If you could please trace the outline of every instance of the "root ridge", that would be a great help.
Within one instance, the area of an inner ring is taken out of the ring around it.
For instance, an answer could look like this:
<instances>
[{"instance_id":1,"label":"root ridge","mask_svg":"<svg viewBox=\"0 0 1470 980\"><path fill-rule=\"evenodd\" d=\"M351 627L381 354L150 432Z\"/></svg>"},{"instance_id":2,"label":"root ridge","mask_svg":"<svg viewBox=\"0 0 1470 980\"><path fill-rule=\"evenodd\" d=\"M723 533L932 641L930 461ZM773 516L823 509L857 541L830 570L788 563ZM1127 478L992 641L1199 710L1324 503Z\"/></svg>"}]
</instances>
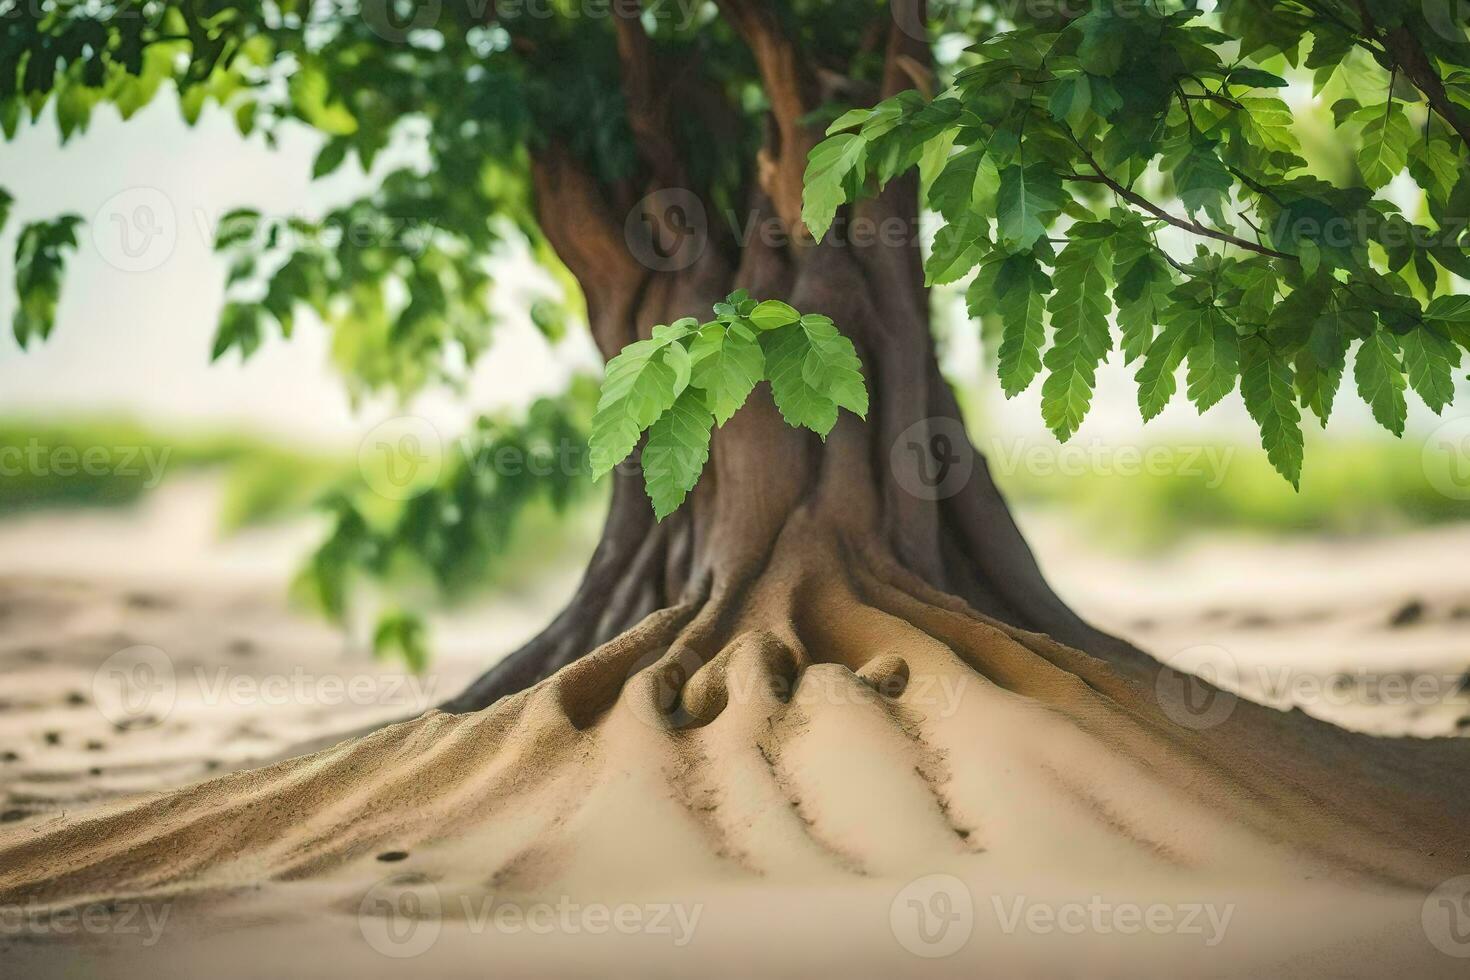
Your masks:
<instances>
[{"instance_id":1,"label":"root ridge","mask_svg":"<svg viewBox=\"0 0 1470 980\"><path fill-rule=\"evenodd\" d=\"M389 850L409 855L395 869L447 886L532 890L602 881L661 882L671 867L698 868L731 879L911 876L918 869L981 861L1025 868L1061 861L1085 874L1106 875L1142 861L1175 875L1298 880L1319 875L1404 887L1438 883L1470 853L1463 804L1435 813L1365 740L1316 723L1295 729L1244 702L1235 709L1244 722L1202 732L1180 727L1157 697L1105 661L993 620L940 592L809 505L790 516L767 560L722 576L717 568L682 603L659 610L539 682L474 713L434 712L301 758L94 811L0 826L0 901L68 902L92 894L228 891L255 883L350 878L358 891L383 872L375 856ZM1335 783L1351 776L1327 765L1366 760L1376 768L1361 781L1388 791L1357 796Z\"/></svg>"}]
</instances>

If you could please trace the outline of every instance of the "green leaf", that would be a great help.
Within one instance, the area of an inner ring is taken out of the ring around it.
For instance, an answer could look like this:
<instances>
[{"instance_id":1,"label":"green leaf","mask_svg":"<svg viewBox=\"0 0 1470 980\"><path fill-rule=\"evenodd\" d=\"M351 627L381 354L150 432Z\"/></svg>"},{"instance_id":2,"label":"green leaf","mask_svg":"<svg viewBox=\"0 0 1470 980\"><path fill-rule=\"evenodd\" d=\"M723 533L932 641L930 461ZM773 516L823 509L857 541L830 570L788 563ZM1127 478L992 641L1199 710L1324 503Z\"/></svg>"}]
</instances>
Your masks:
<instances>
[{"instance_id":1,"label":"green leaf","mask_svg":"<svg viewBox=\"0 0 1470 980\"><path fill-rule=\"evenodd\" d=\"M799 324L809 340L810 351L803 366L803 373L807 381L825 393L839 406L847 409L862 418L866 418L869 406L868 395L861 371L861 364L851 340L839 332L830 318L819 314L803 314Z\"/></svg>"},{"instance_id":2,"label":"green leaf","mask_svg":"<svg viewBox=\"0 0 1470 980\"><path fill-rule=\"evenodd\" d=\"M1297 119L1290 107L1277 97L1243 97L1237 100L1242 106L1244 111L1237 114L1236 118L1249 141L1273 152L1297 154L1301 149L1295 130Z\"/></svg>"},{"instance_id":3,"label":"green leaf","mask_svg":"<svg viewBox=\"0 0 1470 980\"><path fill-rule=\"evenodd\" d=\"M1307 342L1295 357L1296 381L1303 404L1313 412L1324 427L1329 417L1345 369L1346 352L1350 344L1350 335L1338 321L1338 314L1326 313L1315 320Z\"/></svg>"},{"instance_id":4,"label":"green leaf","mask_svg":"<svg viewBox=\"0 0 1470 980\"><path fill-rule=\"evenodd\" d=\"M221 312L211 353L211 362L217 361L232 349L240 350L242 361L248 360L258 348L263 339L260 310L255 304L227 303Z\"/></svg>"},{"instance_id":5,"label":"green leaf","mask_svg":"<svg viewBox=\"0 0 1470 980\"><path fill-rule=\"evenodd\" d=\"M1116 317L1121 333L1121 346L1125 364L1130 364L1146 352L1152 340L1168 290L1172 283L1169 266L1142 228L1135 222L1135 232L1120 235L1115 243L1113 276L1116 283L1113 298L1117 311Z\"/></svg>"},{"instance_id":6,"label":"green leaf","mask_svg":"<svg viewBox=\"0 0 1470 980\"><path fill-rule=\"evenodd\" d=\"M1162 330L1149 347L1135 376L1138 387L1139 407L1144 420L1149 421L1160 413L1176 391L1175 374L1190 348L1195 345L1198 320L1185 316L1166 317L1166 321Z\"/></svg>"},{"instance_id":7,"label":"green leaf","mask_svg":"<svg viewBox=\"0 0 1470 980\"><path fill-rule=\"evenodd\" d=\"M750 314L748 318L757 328L764 330L775 329L797 321L800 317L798 311L788 304L777 300L768 300L758 304Z\"/></svg>"},{"instance_id":8,"label":"green leaf","mask_svg":"<svg viewBox=\"0 0 1470 980\"><path fill-rule=\"evenodd\" d=\"M688 351L681 343L669 343L663 352L663 359L674 371L673 393L675 397L682 393L689 384L692 373L692 360Z\"/></svg>"},{"instance_id":9,"label":"green leaf","mask_svg":"<svg viewBox=\"0 0 1470 980\"><path fill-rule=\"evenodd\" d=\"M1360 344L1354 362L1354 376L1359 394L1372 410L1373 417L1385 428L1397 436L1402 436L1407 414L1405 391L1407 386L1399 360L1397 344L1385 329L1376 331Z\"/></svg>"},{"instance_id":10,"label":"green leaf","mask_svg":"<svg viewBox=\"0 0 1470 980\"><path fill-rule=\"evenodd\" d=\"M868 108L855 108L846 111L827 127L826 135L831 135L857 126L867 121L874 111Z\"/></svg>"},{"instance_id":11,"label":"green leaf","mask_svg":"<svg viewBox=\"0 0 1470 980\"><path fill-rule=\"evenodd\" d=\"M1172 171L1177 192L1186 209L1192 215L1203 209L1219 226L1226 226L1223 209L1234 180L1215 151L1213 142L1201 137L1195 137Z\"/></svg>"},{"instance_id":12,"label":"green leaf","mask_svg":"<svg viewBox=\"0 0 1470 980\"><path fill-rule=\"evenodd\" d=\"M975 144L950 157L929 190L929 205L950 222L960 221L966 213L975 212L989 216L993 215L993 200L999 185L999 173L994 162L983 147Z\"/></svg>"},{"instance_id":13,"label":"green leaf","mask_svg":"<svg viewBox=\"0 0 1470 980\"><path fill-rule=\"evenodd\" d=\"M1454 400L1453 369L1459 366L1460 354L1451 341L1428 326L1421 326L1410 331L1401 337L1403 360L1408 382L1431 410L1438 414Z\"/></svg>"},{"instance_id":14,"label":"green leaf","mask_svg":"<svg viewBox=\"0 0 1470 980\"><path fill-rule=\"evenodd\" d=\"M1460 159L1447 141L1436 139L1415 139L1410 143L1408 156L1411 175L1429 194L1448 199L1460 179Z\"/></svg>"},{"instance_id":15,"label":"green leaf","mask_svg":"<svg viewBox=\"0 0 1470 980\"><path fill-rule=\"evenodd\" d=\"M196 85L182 87L179 98L180 111L187 125L191 127L196 124L200 115L208 93L204 85Z\"/></svg>"},{"instance_id":16,"label":"green leaf","mask_svg":"<svg viewBox=\"0 0 1470 980\"><path fill-rule=\"evenodd\" d=\"M1407 166L1409 145L1414 141L1414 133L1407 118L1395 103L1387 102L1368 121L1363 128L1362 141L1357 154L1358 165L1366 184L1375 189L1382 187Z\"/></svg>"},{"instance_id":17,"label":"green leaf","mask_svg":"<svg viewBox=\"0 0 1470 980\"><path fill-rule=\"evenodd\" d=\"M1077 48L1077 55L1083 67L1092 74L1103 76L1113 76L1121 68L1126 58L1128 41L1127 24L1123 16L1115 16L1112 4L1096 4L1091 11L1074 22L1074 26L1083 36Z\"/></svg>"},{"instance_id":18,"label":"green leaf","mask_svg":"<svg viewBox=\"0 0 1470 980\"><path fill-rule=\"evenodd\" d=\"M1071 239L1058 257L1053 277L1055 290L1048 303L1055 341L1042 360L1049 373L1042 386L1042 418L1062 442L1074 434L1089 410L1096 381L1096 369L1112 346L1108 317L1111 310L1107 272L1112 258L1109 239L1095 230L1111 226L1073 226Z\"/></svg>"},{"instance_id":19,"label":"green leaf","mask_svg":"<svg viewBox=\"0 0 1470 980\"><path fill-rule=\"evenodd\" d=\"M972 269L988 249L989 242L986 236L988 221L974 212L967 212L956 222L950 222L941 227L936 234L932 250L924 265L926 285L939 285L951 283L961 278Z\"/></svg>"},{"instance_id":20,"label":"green leaf","mask_svg":"<svg viewBox=\"0 0 1470 980\"><path fill-rule=\"evenodd\" d=\"M1321 250L1311 239L1303 238L1298 244L1298 258L1301 265L1303 274L1309 279L1314 277L1321 261Z\"/></svg>"},{"instance_id":21,"label":"green leaf","mask_svg":"<svg viewBox=\"0 0 1470 980\"><path fill-rule=\"evenodd\" d=\"M804 179L802 219L816 241L820 241L829 229L839 207L847 201L846 181L855 172L861 174L866 152L867 141L859 135L848 133L838 133L817 144L810 153Z\"/></svg>"},{"instance_id":22,"label":"green leaf","mask_svg":"<svg viewBox=\"0 0 1470 980\"><path fill-rule=\"evenodd\" d=\"M312 168L312 175L313 179L321 178L335 171L344 161L351 144L347 139L335 137L326 142L315 158Z\"/></svg>"},{"instance_id":23,"label":"green leaf","mask_svg":"<svg viewBox=\"0 0 1470 980\"><path fill-rule=\"evenodd\" d=\"M1300 413L1296 404L1292 370L1289 364L1261 337L1249 337L1242 342L1241 392L1248 412L1258 425L1269 461L1295 488L1299 488L1304 446L1300 422Z\"/></svg>"},{"instance_id":24,"label":"green leaf","mask_svg":"<svg viewBox=\"0 0 1470 980\"><path fill-rule=\"evenodd\" d=\"M590 460L594 479L599 478L632 452L643 430L649 427L672 405L678 394L678 371L664 355L667 348L677 342L666 335L630 344L608 362L601 395L592 422L590 441Z\"/></svg>"},{"instance_id":25,"label":"green leaf","mask_svg":"<svg viewBox=\"0 0 1470 980\"><path fill-rule=\"evenodd\" d=\"M947 129L939 135L925 142L918 164L918 169L921 188L927 188L931 197L933 187L951 158L957 132L953 129Z\"/></svg>"},{"instance_id":26,"label":"green leaf","mask_svg":"<svg viewBox=\"0 0 1470 980\"><path fill-rule=\"evenodd\" d=\"M1198 340L1188 353L1187 396L1202 413L1216 404L1232 391L1240 371L1240 342L1235 327L1213 306L1201 307L1200 322L1196 332Z\"/></svg>"},{"instance_id":27,"label":"green leaf","mask_svg":"<svg viewBox=\"0 0 1470 980\"><path fill-rule=\"evenodd\" d=\"M670 408L650 426L642 457L642 465L646 491L652 503L656 518L660 521L678 507L696 484L709 456L710 440L714 417L700 388L689 388L679 395Z\"/></svg>"},{"instance_id":28,"label":"green leaf","mask_svg":"<svg viewBox=\"0 0 1470 980\"><path fill-rule=\"evenodd\" d=\"M28 223L21 228L15 250L15 285L17 302L12 321L13 333L18 344L24 349L32 337L47 340L53 328L61 290L64 261L63 253L76 247L75 229L82 222L79 216L69 214L53 219Z\"/></svg>"},{"instance_id":29,"label":"green leaf","mask_svg":"<svg viewBox=\"0 0 1470 980\"><path fill-rule=\"evenodd\" d=\"M1050 279L1031 253L1008 255L997 250L991 254L967 292L967 304L971 316L979 319L991 304L1003 324L997 356L999 381L1006 396L1013 397L1026 389L1042 368L1041 349L1045 341L1045 314L1046 296L1053 290Z\"/></svg>"},{"instance_id":30,"label":"green leaf","mask_svg":"<svg viewBox=\"0 0 1470 980\"><path fill-rule=\"evenodd\" d=\"M1453 324L1470 324L1470 295L1461 294L1437 297L1429 303L1424 315L1424 320Z\"/></svg>"},{"instance_id":31,"label":"green leaf","mask_svg":"<svg viewBox=\"0 0 1470 980\"><path fill-rule=\"evenodd\" d=\"M777 330L763 333L759 337L765 358L767 375L770 380L773 398L783 418L790 426L808 428L824 437L836 423L837 404L806 379L804 367L810 344L800 324L794 324Z\"/></svg>"},{"instance_id":32,"label":"green leaf","mask_svg":"<svg viewBox=\"0 0 1470 980\"><path fill-rule=\"evenodd\" d=\"M317 129L332 136L344 136L353 134L358 128L357 121L340 99L333 99L331 95L331 83L327 75L318 64L305 64L290 76L288 85L294 107L301 118Z\"/></svg>"},{"instance_id":33,"label":"green leaf","mask_svg":"<svg viewBox=\"0 0 1470 980\"><path fill-rule=\"evenodd\" d=\"M254 131L258 106L255 100L251 99L240 102L236 107L233 113L238 133L243 137L248 137Z\"/></svg>"},{"instance_id":34,"label":"green leaf","mask_svg":"<svg viewBox=\"0 0 1470 980\"><path fill-rule=\"evenodd\" d=\"M1228 77L1228 84L1264 88L1282 88L1287 86L1287 81L1280 76L1273 73L1254 68L1244 67L1236 67L1231 70Z\"/></svg>"},{"instance_id":35,"label":"green leaf","mask_svg":"<svg viewBox=\"0 0 1470 980\"><path fill-rule=\"evenodd\" d=\"M1062 78L1053 89L1049 102L1049 110L1056 119L1066 122L1075 130L1080 129L1092 106L1091 84L1088 74L1080 73Z\"/></svg>"},{"instance_id":36,"label":"green leaf","mask_svg":"<svg viewBox=\"0 0 1470 980\"><path fill-rule=\"evenodd\" d=\"M1017 251L1029 250L1036 241L1045 234L1047 223L1059 214L1069 199L1057 174L1045 166L1035 165L1025 168L1012 164L1001 173L997 199L998 234Z\"/></svg>"},{"instance_id":37,"label":"green leaf","mask_svg":"<svg viewBox=\"0 0 1470 980\"><path fill-rule=\"evenodd\" d=\"M707 402L718 425L724 425L742 405L765 373L765 360L760 345L753 335L734 330L726 331L711 323L701 332L691 347L691 358L694 363L690 384L708 393Z\"/></svg>"},{"instance_id":38,"label":"green leaf","mask_svg":"<svg viewBox=\"0 0 1470 980\"><path fill-rule=\"evenodd\" d=\"M384 659L396 653L414 674L422 673L429 661L429 653L425 637L426 628L421 618L413 613L391 612L381 615L374 632L373 643L373 654L376 659Z\"/></svg>"},{"instance_id":39,"label":"green leaf","mask_svg":"<svg viewBox=\"0 0 1470 980\"><path fill-rule=\"evenodd\" d=\"M777 407L788 424L808 428L825 438L835 424L839 405L865 418L868 408L867 392L863 382L858 358L850 340L840 334L830 320L823 316L807 314L798 323L760 334L760 340L765 356L767 373Z\"/></svg>"}]
</instances>

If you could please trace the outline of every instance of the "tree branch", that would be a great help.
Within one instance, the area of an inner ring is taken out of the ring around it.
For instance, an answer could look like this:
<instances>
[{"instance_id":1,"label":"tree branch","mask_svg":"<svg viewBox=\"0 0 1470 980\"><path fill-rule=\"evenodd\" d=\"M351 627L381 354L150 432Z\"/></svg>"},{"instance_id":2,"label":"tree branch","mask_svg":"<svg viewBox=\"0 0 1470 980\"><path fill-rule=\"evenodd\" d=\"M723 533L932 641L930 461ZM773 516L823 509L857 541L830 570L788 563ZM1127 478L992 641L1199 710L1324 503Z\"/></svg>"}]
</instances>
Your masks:
<instances>
[{"instance_id":1,"label":"tree branch","mask_svg":"<svg viewBox=\"0 0 1470 980\"><path fill-rule=\"evenodd\" d=\"M1414 34L1401 26L1389 32L1384 39L1385 46L1402 71L1424 95L1431 108L1446 121L1460 137L1466 149L1470 151L1470 121L1463 110L1449 98L1442 81Z\"/></svg>"},{"instance_id":2,"label":"tree branch","mask_svg":"<svg viewBox=\"0 0 1470 980\"><path fill-rule=\"evenodd\" d=\"M925 35L927 15L925 0L893 0L890 4L891 21L887 40L880 96L887 98L909 88L918 88L927 97L933 97L934 80L931 65L932 55Z\"/></svg>"},{"instance_id":3,"label":"tree branch","mask_svg":"<svg viewBox=\"0 0 1470 980\"><path fill-rule=\"evenodd\" d=\"M1169 224L1200 236L1220 241L1255 253L1283 259L1296 259L1293 255L1275 250L1209 227L1194 220L1174 216L1102 172L1089 157L1089 164L1099 171L1095 174L1067 174L1062 176L1067 180L1099 183L1109 187L1118 196L1136 207Z\"/></svg>"},{"instance_id":4,"label":"tree branch","mask_svg":"<svg viewBox=\"0 0 1470 980\"><path fill-rule=\"evenodd\" d=\"M763 148L758 163L761 184L771 199L779 217L791 229L806 232L800 219L803 177L808 153L821 136L801 121L818 104L816 79L794 43L783 31L774 8L765 0L717 0L719 8L751 50L772 108L777 140Z\"/></svg>"},{"instance_id":5,"label":"tree branch","mask_svg":"<svg viewBox=\"0 0 1470 980\"><path fill-rule=\"evenodd\" d=\"M1443 118L1460 137L1466 149L1470 151L1470 119L1464 111L1449 98L1439 74L1418 39L1408 27L1401 25L1380 34L1365 0L1356 0L1356 6L1365 31L1370 39L1377 40L1398 68L1419 89L1434 112Z\"/></svg>"},{"instance_id":6,"label":"tree branch","mask_svg":"<svg viewBox=\"0 0 1470 980\"><path fill-rule=\"evenodd\" d=\"M856 256L873 279L875 298L883 317L890 322L913 322L927 319L928 297L924 282L919 241L919 186L915 173L906 173L889 182L876 196L862 198L850 207L854 220L868 222L872 228L901 227L906 230L901 243L855 249ZM925 38L926 0L892 0L879 97L888 98L907 89L933 87L929 48Z\"/></svg>"},{"instance_id":7,"label":"tree branch","mask_svg":"<svg viewBox=\"0 0 1470 980\"><path fill-rule=\"evenodd\" d=\"M609 358L634 339L629 328L636 299L650 271L640 265L629 251L621 223L608 206L593 177L578 164L564 145L552 139L545 148L533 154L531 165L537 222L543 234L584 291L593 336L603 356Z\"/></svg>"},{"instance_id":8,"label":"tree branch","mask_svg":"<svg viewBox=\"0 0 1470 980\"><path fill-rule=\"evenodd\" d=\"M636 139L638 151L650 168L656 181L664 187L682 186L685 173L669 125L671 86L658 84L653 46L641 20L641 0L614 0L612 8L627 119Z\"/></svg>"}]
</instances>

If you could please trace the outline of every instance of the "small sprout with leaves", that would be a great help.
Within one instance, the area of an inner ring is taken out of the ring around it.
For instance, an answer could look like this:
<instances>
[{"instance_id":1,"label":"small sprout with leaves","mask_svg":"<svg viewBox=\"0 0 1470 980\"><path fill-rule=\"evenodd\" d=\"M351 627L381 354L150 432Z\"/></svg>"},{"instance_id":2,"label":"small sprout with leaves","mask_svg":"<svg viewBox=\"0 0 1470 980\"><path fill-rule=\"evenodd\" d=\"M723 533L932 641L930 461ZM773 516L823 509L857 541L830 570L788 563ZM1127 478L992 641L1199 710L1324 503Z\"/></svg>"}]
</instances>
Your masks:
<instances>
[{"instance_id":1,"label":"small sprout with leaves","mask_svg":"<svg viewBox=\"0 0 1470 980\"><path fill-rule=\"evenodd\" d=\"M839 407L866 418L868 395L855 347L825 315L800 312L780 300L755 301L741 289L714 306L715 320L701 324L692 317L655 327L650 338L630 344L609 361L591 431L590 450L593 477L601 477L633 452L645 431L647 435L641 459L646 489L659 520L676 510L696 484L708 457L713 428L726 424L762 380L769 381L776 406L789 425L808 428L825 438L837 421Z\"/></svg>"}]
</instances>

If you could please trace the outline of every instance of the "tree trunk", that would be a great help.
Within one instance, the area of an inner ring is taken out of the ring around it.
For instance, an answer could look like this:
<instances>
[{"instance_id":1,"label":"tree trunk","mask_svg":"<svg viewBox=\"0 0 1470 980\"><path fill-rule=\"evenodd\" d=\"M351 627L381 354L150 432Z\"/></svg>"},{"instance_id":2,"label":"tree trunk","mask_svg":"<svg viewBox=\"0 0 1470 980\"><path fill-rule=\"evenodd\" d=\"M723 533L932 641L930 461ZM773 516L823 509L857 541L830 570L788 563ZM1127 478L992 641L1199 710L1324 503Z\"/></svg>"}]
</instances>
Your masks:
<instances>
[{"instance_id":1,"label":"tree trunk","mask_svg":"<svg viewBox=\"0 0 1470 980\"><path fill-rule=\"evenodd\" d=\"M754 242L734 279L668 289L664 307L637 315L644 326L697 314L733 287L830 315L856 343L869 383L872 409L866 422L845 414L825 442L783 423L763 386L714 438L709 465L684 509L656 525L635 467L617 473L605 532L579 590L551 626L442 707L468 713L549 684L576 729L591 727L623 696L657 706L658 724L674 732L706 726L752 689L728 683L736 664L756 658L763 685L789 696L809 669L835 664L891 699L958 659L988 683L1042 705L1107 738L1116 751L1166 783L1172 771L1193 785L1177 787L1271 838L1307 848L1332 864L1395 881L1433 884L1470 856L1468 743L1457 739L1386 739L1350 733L1295 710L1284 712L1237 699L1198 678L1180 676L1125 642L1090 627L1050 589L961 422L954 395L939 373L921 291L881 275L894 261L836 240L802 247L794 264ZM1207 716L1210 704L1225 705L1223 721Z\"/></svg>"},{"instance_id":2,"label":"tree trunk","mask_svg":"<svg viewBox=\"0 0 1470 980\"><path fill-rule=\"evenodd\" d=\"M699 314L734 288L832 316L858 347L870 385L872 409L867 423L845 414L826 442L782 422L763 384L731 422L713 436L709 466L684 509L656 525L635 464L614 471L612 500L603 535L575 597L547 629L442 707L449 711L478 710L536 683L662 608L717 595L723 603L737 602L792 521L814 522L837 536L880 550L930 587L962 598L977 611L1029 631L1042 632L1074 645L1100 647L1132 660L1136 652L1085 624L1051 591L965 430L952 392L939 373L926 313L911 309L892 321L882 318L860 266L834 244L823 244L805 264L799 277L744 275L701 289L676 290L680 304L640 314L644 337L652 325Z\"/></svg>"},{"instance_id":3,"label":"tree trunk","mask_svg":"<svg viewBox=\"0 0 1470 980\"><path fill-rule=\"evenodd\" d=\"M717 221L697 259L678 272L653 272L633 256L623 219L645 188L601 189L554 139L532 161L540 226L585 293L592 334L605 356L679 316L702 316L734 287L830 316L857 346L870 388L869 420L844 415L825 441L784 424L763 387L714 437L704 476L679 512L656 524L636 470L616 473L605 533L571 602L546 630L437 711L316 754L65 821L0 848L0 897L48 899L102 887L146 890L243 874L293 879L350 862L371 863L375 848L439 841L481 823L511 824L492 879L497 888L545 853L596 859L580 849L607 808L627 812L611 783L583 784L583 760L603 757L617 774L636 771L717 842L716 852L761 875L805 855L864 871L861 860L825 844L793 788L782 752L802 730L820 728L857 752L887 746L860 761L880 768L890 762L922 783L928 827L940 822L950 854L1014 845L1020 854L1069 863L1089 841L1118 841L1125 861L1234 873L1241 861L1271 864L1282 854L1309 855L1333 873L1423 887L1462 872L1470 854L1470 752L1464 739L1384 739L1349 733L1303 714L1260 707L1166 670L1145 654L1088 626L1050 590L969 438L935 360L917 242L917 187L906 177L849 209L837 231L815 244L800 225L801 171L815 136L802 120L818 103L811 79L768 8L751 0L722 0L721 9L747 41L767 88L773 116L749 228L761 229L736 256ZM638 205L657 235L670 230L667 193L686 185L665 129L670 86L655 86L642 26L618 20L628 111L655 188ZM893 29L879 96L907 87L922 70L923 42ZM963 718L940 719L921 692L938 680L965 687ZM903 243L844 235L843 228L881 229L903 227ZM835 815L851 830L883 812L853 814L847 797ZM839 696L840 705L802 706L802 691ZM771 241L766 216L792 240ZM688 760L704 753L720 761L700 768ZM890 852L889 871L914 872Z\"/></svg>"}]
</instances>

